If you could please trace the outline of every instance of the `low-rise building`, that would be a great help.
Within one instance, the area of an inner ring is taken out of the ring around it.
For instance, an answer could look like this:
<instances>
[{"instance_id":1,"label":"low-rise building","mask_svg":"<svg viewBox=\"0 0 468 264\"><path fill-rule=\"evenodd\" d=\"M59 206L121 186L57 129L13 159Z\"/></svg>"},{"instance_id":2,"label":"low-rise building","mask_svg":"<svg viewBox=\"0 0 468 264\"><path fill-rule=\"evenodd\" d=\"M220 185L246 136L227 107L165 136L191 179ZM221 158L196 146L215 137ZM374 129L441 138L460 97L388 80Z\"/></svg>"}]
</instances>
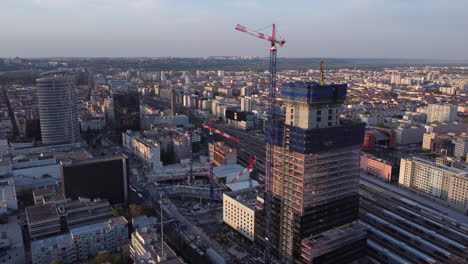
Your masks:
<instances>
[{"instance_id":1,"label":"low-rise building","mask_svg":"<svg viewBox=\"0 0 468 264\"><path fill-rule=\"evenodd\" d=\"M243 194L234 197L224 192L223 197L223 222L250 240L254 242L254 237L255 232L254 228L255 224L255 204L257 201L256 194L249 195L249 193Z\"/></svg>"},{"instance_id":2,"label":"low-rise building","mask_svg":"<svg viewBox=\"0 0 468 264\"><path fill-rule=\"evenodd\" d=\"M210 143L208 145L209 150L210 160L215 166L230 165L235 165L237 162L237 150L228 146L225 143L221 142Z\"/></svg>"},{"instance_id":3,"label":"low-rise building","mask_svg":"<svg viewBox=\"0 0 468 264\"><path fill-rule=\"evenodd\" d=\"M446 166L451 167L465 171L467 171L468 173L468 163L462 160L457 160L453 158L449 157L436 157L435 162L438 164L442 164Z\"/></svg>"},{"instance_id":4,"label":"low-rise building","mask_svg":"<svg viewBox=\"0 0 468 264\"><path fill-rule=\"evenodd\" d=\"M381 179L387 182L391 182L392 180L392 167L391 163L382 159L380 159L370 154L363 152L361 152L360 167L361 169L369 174L376 176Z\"/></svg>"},{"instance_id":5,"label":"low-rise building","mask_svg":"<svg viewBox=\"0 0 468 264\"><path fill-rule=\"evenodd\" d=\"M453 133L444 134L430 133L425 133L423 137L423 143L422 148L431 152L447 156L455 157L460 158L464 158L468 152L468 134L464 133L457 135Z\"/></svg>"}]
</instances>

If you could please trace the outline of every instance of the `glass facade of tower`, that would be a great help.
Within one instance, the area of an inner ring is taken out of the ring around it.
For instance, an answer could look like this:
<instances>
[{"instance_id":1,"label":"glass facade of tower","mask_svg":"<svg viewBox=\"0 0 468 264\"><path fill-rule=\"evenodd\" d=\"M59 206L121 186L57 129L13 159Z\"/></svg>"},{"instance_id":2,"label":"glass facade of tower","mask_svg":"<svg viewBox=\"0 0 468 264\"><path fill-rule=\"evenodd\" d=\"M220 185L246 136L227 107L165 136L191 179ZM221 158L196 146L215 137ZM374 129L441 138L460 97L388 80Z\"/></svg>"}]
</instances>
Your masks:
<instances>
[{"instance_id":1,"label":"glass facade of tower","mask_svg":"<svg viewBox=\"0 0 468 264\"><path fill-rule=\"evenodd\" d=\"M80 142L80 137L79 124L77 116L77 107L74 75L67 71L56 71L42 74L36 79L37 89L37 96L40 120L42 143L46 145L67 144L71 144Z\"/></svg>"}]
</instances>

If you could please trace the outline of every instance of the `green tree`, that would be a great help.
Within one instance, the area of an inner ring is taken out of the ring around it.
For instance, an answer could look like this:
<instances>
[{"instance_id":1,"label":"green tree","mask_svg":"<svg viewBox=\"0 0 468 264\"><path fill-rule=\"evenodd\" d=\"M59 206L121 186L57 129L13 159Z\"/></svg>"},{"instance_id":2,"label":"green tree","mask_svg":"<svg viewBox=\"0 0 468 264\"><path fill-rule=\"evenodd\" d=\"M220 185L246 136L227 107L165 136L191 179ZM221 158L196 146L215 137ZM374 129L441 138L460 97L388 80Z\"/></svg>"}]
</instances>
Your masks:
<instances>
[{"instance_id":1,"label":"green tree","mask_svg":"<svg viewBox=\"0 0 468 264\"><path fill-rule=\"evenodd\" d=\"M100 253L94 258L95 263L99 264L108 263L112 263L113 257L108 253Z\"/></svg>"},{"instance_id":2,"label":"green tree","mask_svg":"<svg viewBox=\"0 0 468 264\"><path fill-rule=\"evenodd\" d=\"M62 262L60 262L53 260L55 261L53 261L48 264L62 264Z\"/></svg>"},{"instance_id":3,"label":"green tree","mask_svg":"<svg viewBox=\"0 0 468 264\"><path fill-rule=\"evenodd\" d=\"M464 118L462 122L464 123L468 123L468 118L465 118L465 120Z\"/></svg>"}]
</instances>

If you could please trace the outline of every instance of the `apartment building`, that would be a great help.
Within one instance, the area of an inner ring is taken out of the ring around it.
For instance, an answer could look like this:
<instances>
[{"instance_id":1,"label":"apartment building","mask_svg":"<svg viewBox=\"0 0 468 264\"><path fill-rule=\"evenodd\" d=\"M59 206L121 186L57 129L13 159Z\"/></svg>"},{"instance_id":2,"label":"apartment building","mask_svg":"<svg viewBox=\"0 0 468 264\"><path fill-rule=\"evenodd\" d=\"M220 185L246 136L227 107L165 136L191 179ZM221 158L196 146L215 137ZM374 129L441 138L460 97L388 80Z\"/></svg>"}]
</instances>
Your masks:
<instances>
[{"instance_id":1,"label":"apartment building","mask_svg":"<svg viewBox=\"0 0 468 264\"><path fill-rule=\"evenodd\" d=\"M176 255L176 254L165 242L161 241L161 235L157 233L156 229L143 227L144 228L139 228L131 234L130 255L134 262L140 264L151 264L155 263L162 264L184 264L183 260Z\"/></svg>"},{"instance_id":2,"label":"apartment building","mask_svg":"<svg viewBox=\"0 0 468 264\"><path fill-rule=\"evenodd\" d=\"M457 120L457 106L451 105L428 104L427 115L427 123L437 122L442 123L453 122Z\"/></svg>"},{"instance_id":3,"label":"apartment building","mask_svg":"<svg viewBox=\"0 0 468 264\"><path fill-rule=\"evenodd\" d=\"M94 256L101 252L114 252L128 241L128 224L126 219L122 216L103 221L98 223L81 226L82 227L71 228L69 232L37 240L31 242L31 255L33 264L48 264L53 261L55 261L66 264L79 263L77 262L87 261L90 256Z\"/></svg>"},{"instance_id":4,"label":"apartment building","mask_svg":"<svg viewBox=\"0 0 468 264\"><path fill-rule=\"evenodd\" d=\"M457 169L419 158L413 157L414 158L401 159L399 179L399 184L406 187L422 192L446 202L448 206L464 213L468 213L468 172Z\"/></svg>"}]
</instances>

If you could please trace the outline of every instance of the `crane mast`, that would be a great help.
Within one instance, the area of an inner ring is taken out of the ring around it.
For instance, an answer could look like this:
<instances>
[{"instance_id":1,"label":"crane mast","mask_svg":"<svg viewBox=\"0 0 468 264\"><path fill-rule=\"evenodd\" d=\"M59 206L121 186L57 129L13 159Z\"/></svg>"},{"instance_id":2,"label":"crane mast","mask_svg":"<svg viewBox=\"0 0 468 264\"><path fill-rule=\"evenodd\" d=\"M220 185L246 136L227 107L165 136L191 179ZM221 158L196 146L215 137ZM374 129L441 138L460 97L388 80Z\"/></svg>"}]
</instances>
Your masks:
<instances>
[{"instance_id":1,"label":"crane mast","mask_svg":"<svg viewBox=\"0 0 468 264\"><path fill-rule=\"evenodd\" d=\"M272 32L271 37L238 24L235 29L259 38L264 39L270 42L269 55L270 53L269 68L270 75L269 78L269 84L267 96L267 120L265 132L266 153L265 166L265 238L264 261L265 264L269 264L272 262L271 257L271 211L272 195L273 173L273 149L274 127L275 110L276 88L276 69L277 53L276 44L283 46L287 42L283 39L279 40L276 37L276 27L274 23L272 26Z\"/></svg>"}]
</instances>

